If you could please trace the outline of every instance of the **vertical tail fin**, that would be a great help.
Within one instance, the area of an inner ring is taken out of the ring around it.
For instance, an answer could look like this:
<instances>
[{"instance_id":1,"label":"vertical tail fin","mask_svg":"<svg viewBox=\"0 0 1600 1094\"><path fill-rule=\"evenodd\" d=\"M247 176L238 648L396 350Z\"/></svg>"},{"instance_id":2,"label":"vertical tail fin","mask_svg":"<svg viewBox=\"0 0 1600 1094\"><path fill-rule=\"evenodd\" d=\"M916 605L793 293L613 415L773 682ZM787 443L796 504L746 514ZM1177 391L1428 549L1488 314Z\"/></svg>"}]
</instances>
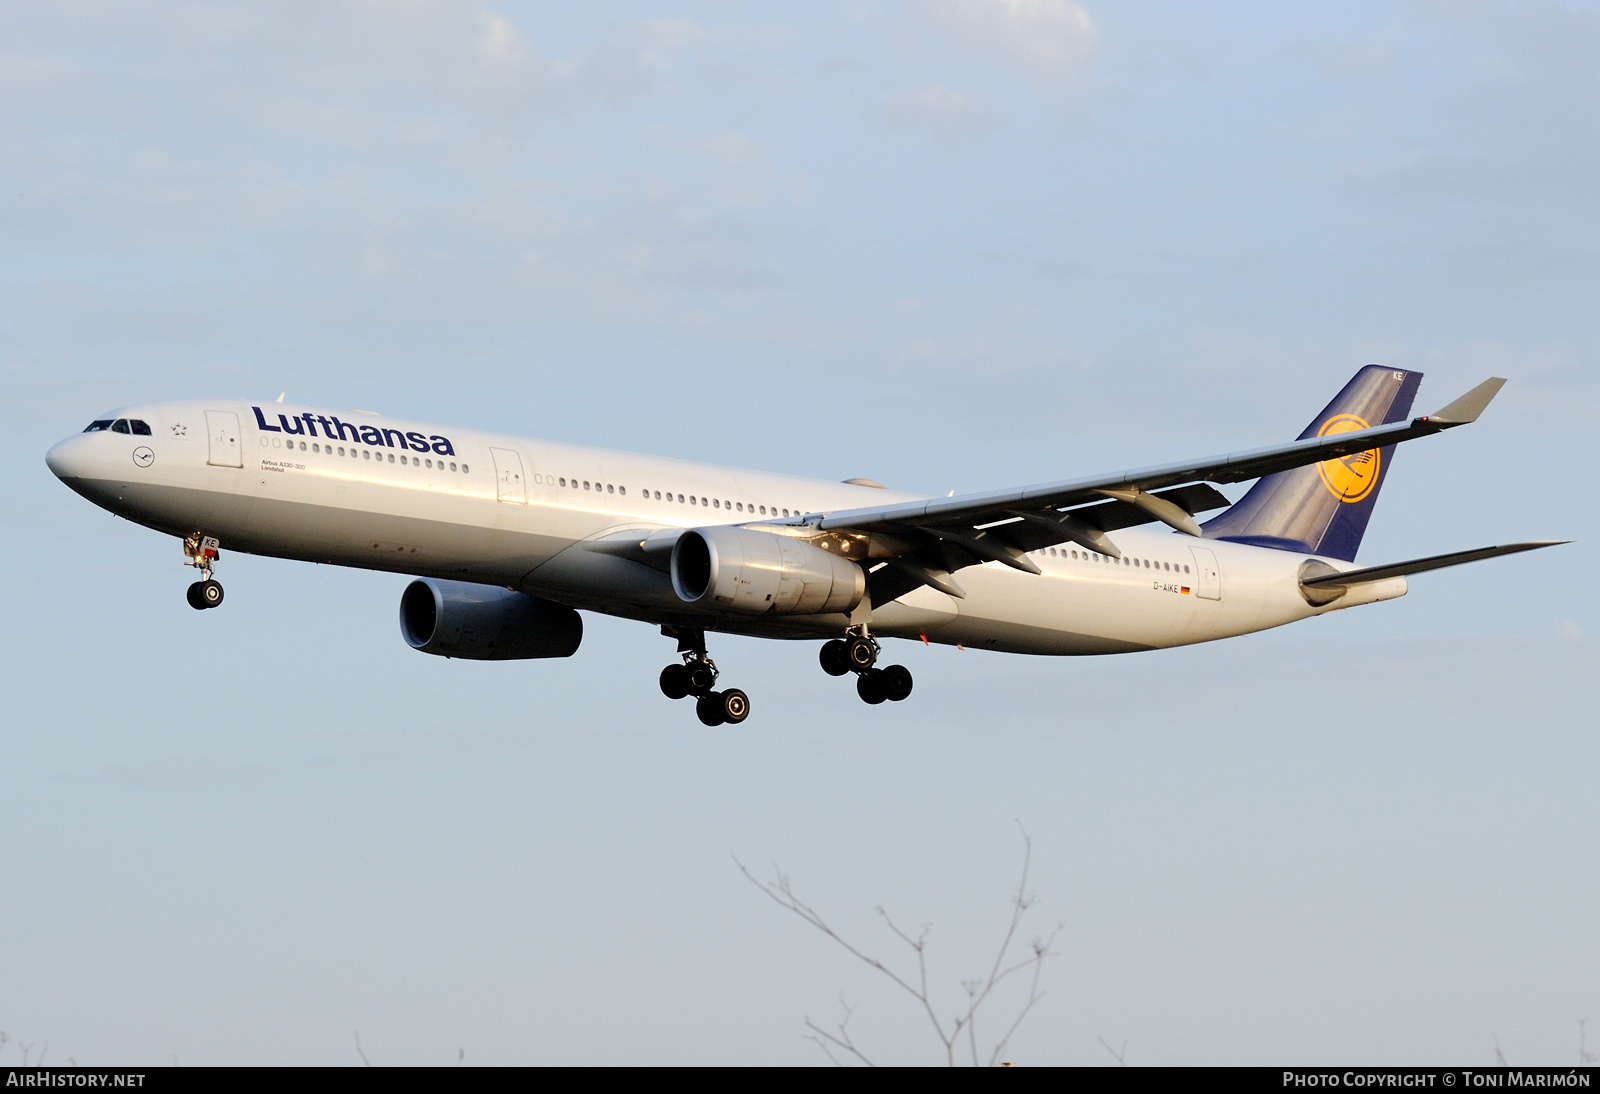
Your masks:
<instances>
[{"instance_id":1,"label":"vertical tail fin","mask_svg":"<svg viewBox=\"0 0 1600 1094\"><path fill-rule=\"evenodd\" d=\"M1262 477L1237 503L1202 527L1205 536L1353 561L1392 459L1395 445ZM1298 438L1320 436L1406 420L1423 374L1371 365L1361 369Z\"/></svg>"}]
</instances>

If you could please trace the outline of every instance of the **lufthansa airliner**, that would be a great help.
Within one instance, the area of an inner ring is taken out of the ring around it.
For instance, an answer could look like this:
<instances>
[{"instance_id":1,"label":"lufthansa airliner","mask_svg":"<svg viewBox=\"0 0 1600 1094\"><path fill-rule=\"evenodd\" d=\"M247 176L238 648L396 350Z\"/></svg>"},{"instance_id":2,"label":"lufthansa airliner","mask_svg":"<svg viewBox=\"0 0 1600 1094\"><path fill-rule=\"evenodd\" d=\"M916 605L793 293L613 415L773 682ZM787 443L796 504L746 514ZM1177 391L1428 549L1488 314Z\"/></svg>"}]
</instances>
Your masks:
<instances>
[{"instance_id":1,"label":"lufthansa airliner","mask_svg":"<svg viewBox=\"0 0 1600 1094\"><path fill-rule=\"evenodd\" d=\"M820 642L820 667L832 677L854 676L858 694L867 704L906 700L914 684L905 666L879 664L886 637L1042 656L1127 653L1226 638L1405 594L1409 574L1557 543L1521 542L1384 565L1356 566L1356 553L1398 444L1475 421L1505 381L1493 377L1431 415L1409 417L1422 374L1372 365L1360 370L1294 442L1180 463L978 494L929 498L858 479L837 483L394 420L374 414L226 400L142 404L107 412L47 453L49 469L74 491L117 515L178 539L198 578L187 590L192 607L213 610L224 598L215 574L224 549L414 575L398 606L401 637L417 651L449 657L496 660L569 657L582 642L581 609L658 625L680 655L659 674L669 698L695 697L698 717L708 725L743 722L751 700L738 688L720 688L705 636L717 632ZM1232 505L1211 483L1256 482Z\"/></svg>"}]
</instances>

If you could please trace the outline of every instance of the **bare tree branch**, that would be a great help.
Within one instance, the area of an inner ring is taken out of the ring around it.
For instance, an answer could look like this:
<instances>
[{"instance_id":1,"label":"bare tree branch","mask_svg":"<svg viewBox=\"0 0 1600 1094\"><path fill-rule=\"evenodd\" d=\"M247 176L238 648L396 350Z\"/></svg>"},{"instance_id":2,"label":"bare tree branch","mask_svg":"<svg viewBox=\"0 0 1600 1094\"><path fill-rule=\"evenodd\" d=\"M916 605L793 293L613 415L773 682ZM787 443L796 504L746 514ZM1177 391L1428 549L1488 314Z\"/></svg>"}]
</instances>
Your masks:
<instances>
[{"instance_id":1,"label":"bare tree branch","mask_svg":"<svg viewBox=\"0 0 1600 1094\"><path fill-rule=\"evenodd\" d=\"M775 880L768 884L757 879L735 855L734 862L748 880L775 902L791 911L833 940L858 959L883 973L904 990L915 997L920 997L919 991L878 960L866 954L840 936L815 910L800 900L792 891L788 877L775 867Z\"/></svg>"},{"instance_id":2,"label":"bare tree branch","mask_svg":"<svg viewBox=\"0 0 1600 1094\"><path fill-rule=\"evenodd\" d=\"M1050 948L1063 926L1059 921L1048 937L1034 939L1031 944L1035 956L1023 964L1032 966L1033 972L1030 984L1028 1000L1004 1035L996 1045L988 1066L995 1066L1012 1036L1033 1007L1045 994L1038 989L1043 961L1056 953ZM1007 975L1019 965L1001 975Z\"/></svg>"},{"instance_id":3,"label":"bare tree branch","mask_svg":"<svg viewBox=\"0 0 1600 1094\"><path fill-rule=\"evenodd\" d=\"M1001 942L986 977L960 982L967 997L965 1007L947 1020L940 1018L929 987L928 940L932 926L926 923L915 937L898 925L882 905L875 909L891 933L913 951L917 964L915 976L901 974L844 937L830 925L816 909L798 897L787 874L774 863L772 881L760 881L735 854L733 861L743 875L773 901L828 937L855 958L884 975L918 1003L942 1046L948 1066L956 1065L957 1046L964 1040L973 1066L983 1066L976 1029L978 1012L999 986L1016 973L1031 969L1027 998L989 1055L988 1066L996 1065L1014 1033L1042 996L1039 986L1043 960L1056 954L1051 947L1063 926L1059 923L1048 936L1032 939L1030 956L1012 963L1006 963L1027 912L1038 902L1028 890L1031 861L1031 839L1021 822L1017 822L1025 847L1019 882L1011 898L1011 912ZM828 1030L805 1018L806 1035L839 1067L852 1057L871 1067L871 1062L855 1044L846 1026L854 1009L845 1004L845 1017L835 1030Z\"/></svg>"},{"instance_id":4,"label":"bare tree branch","mask_svg":"<svg viewBox=\"0 0 1600 1094\"><path fill-rule=\"evenodd\" d=\"M876 1065L860 1051L853 1041L847 1027L855 1008L851 1007L841 996L840 1002L845 1015L837 1027L837 1035L819 1027L807 1015L804 1026L813 1032L807 1037L818 1045L836 1066L849 1066L846 1062L834 1056L833 1051L829 1048L830 1044L854 1056L865 1066L872 1067Z\"/></svg>"}]
</instances>

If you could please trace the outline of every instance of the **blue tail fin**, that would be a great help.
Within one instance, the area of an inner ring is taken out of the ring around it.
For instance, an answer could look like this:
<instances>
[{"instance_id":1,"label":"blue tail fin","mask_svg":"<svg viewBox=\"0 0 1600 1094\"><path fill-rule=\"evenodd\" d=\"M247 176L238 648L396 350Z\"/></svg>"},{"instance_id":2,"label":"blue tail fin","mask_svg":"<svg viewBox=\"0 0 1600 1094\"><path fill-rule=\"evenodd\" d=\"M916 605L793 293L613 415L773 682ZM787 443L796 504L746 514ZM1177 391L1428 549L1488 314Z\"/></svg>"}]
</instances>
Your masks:
<instances>
[{"instance_id":1,"label":"blue tail fin","mask_svg":"<svg viewBox=\"0 0 1600 1094\"><path fill-rule=\"evenodd\" d=\"M1205 536L1353 561L1392 459L1395 445L1263 477L1235 505L1202 526ZM1406 420L1423 374L1371 365L1359 371L1299 437L1303 439Z\"/></svg>"}]
</instances>

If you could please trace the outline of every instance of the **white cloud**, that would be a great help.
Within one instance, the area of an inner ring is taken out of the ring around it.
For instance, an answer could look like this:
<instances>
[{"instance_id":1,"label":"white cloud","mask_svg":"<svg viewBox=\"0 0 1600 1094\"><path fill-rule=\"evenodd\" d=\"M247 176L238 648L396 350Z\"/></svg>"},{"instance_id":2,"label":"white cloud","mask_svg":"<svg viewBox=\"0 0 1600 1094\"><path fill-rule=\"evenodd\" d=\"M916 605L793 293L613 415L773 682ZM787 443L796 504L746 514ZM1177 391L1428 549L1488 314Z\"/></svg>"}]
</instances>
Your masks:
<instances>
[{"instance_id":1,"label":"white cloud","mask_svg":"<svg viewBox=\"0 0 1600 1094\"><path fill-rule=\"evenodd\" d=\"M1069 0L935 0L929 10L938 25L959 47L979 59L1021 76L1041 90L1058 91L1073 86L1082 78L1097 53L1100 35L1085 5Z\"/></svg>"},{"instance_id":2,"label":"white cloud","mask_svg":"<svg viewBox=\"0 0 1600 1094\"><path fill-rule=\"evenodd\" d=\"M943 141L953 142L982 136L994 127L994 121L970 96L935 82L913 91L904 92L891 97L885 106L885 119L891 131L922 130Z\"/></svg>"},{"instance_id":3,"label":"white cloud","mask_svg":"<svg viewBox=\"0 0 1600 1094\"><path fill-rule=\"evenodd\" d=\"M523 53L527 44L520 32L512 21L501 15L484 14L479 17L482 28L481 47L484 56L491 62L500 62L512 59Z\"/></svg>"}]
</instances>

